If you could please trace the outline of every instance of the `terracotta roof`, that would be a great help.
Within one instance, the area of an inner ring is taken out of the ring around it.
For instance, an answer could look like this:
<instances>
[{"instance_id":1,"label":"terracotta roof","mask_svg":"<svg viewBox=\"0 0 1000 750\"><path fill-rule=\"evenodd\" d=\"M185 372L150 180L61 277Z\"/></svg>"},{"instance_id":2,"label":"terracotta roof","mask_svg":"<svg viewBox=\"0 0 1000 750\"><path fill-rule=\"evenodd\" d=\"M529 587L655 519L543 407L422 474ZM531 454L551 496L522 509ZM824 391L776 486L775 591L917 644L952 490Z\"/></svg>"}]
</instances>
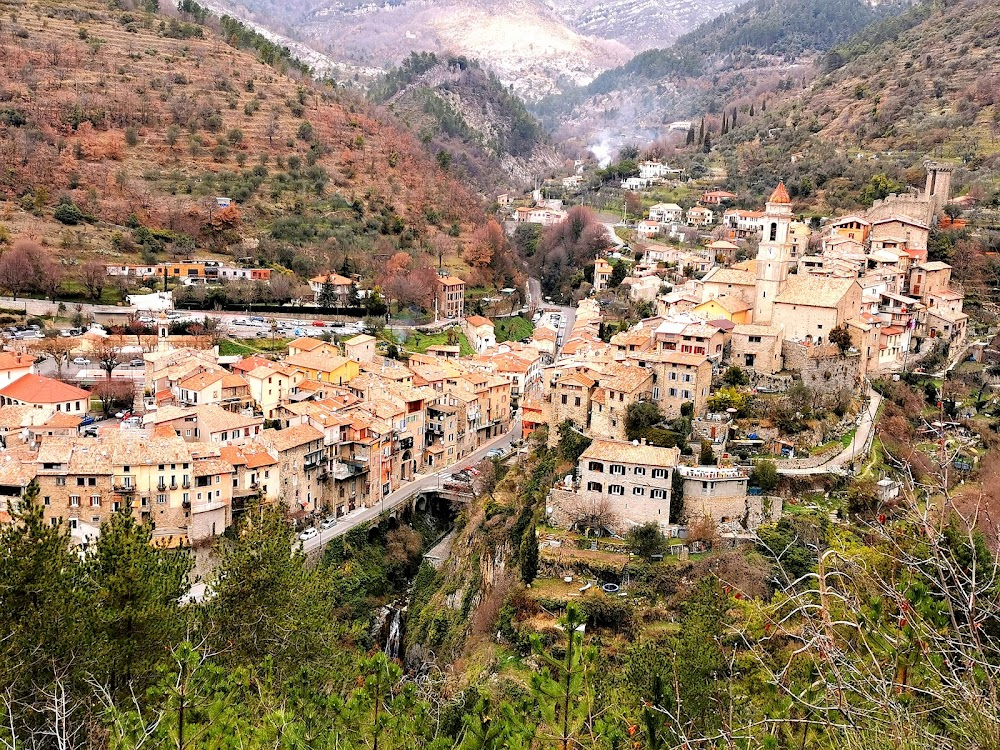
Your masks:
<instances>
[{"instance_id":1,"label":"terracotta roof","mask_svg":"<svg viewBox=\"0 0 1000 750\"><path fill-rule=\"evenodd\" d=\"M329 283L335 286L341 286L353 284L352 280L336 273L331 273L329 274L316 276L310 279L311 283L323 284L329 280Z\"/></svg>"},{"instance_id":2,"label":"terracotta roof","mask_svg":"<svg viewBox=\"0 0 1000 750\"><path fill-rule=\"evenodd\" d=\"M222 385L225 388L247 387L249 385L245 379L245 378L239 375L231 374L223 376Z\"/></svg>"},{"instance_id":3,"label":"terracotta roof","mask_svg":"<svg viewBox=\"0 0 1000 750\"><path fill-rule=\"evenodd\" d=\"M490 319L477 315L473 315L466 318L469 325L474 327L487 326L494 327L493 323Z\"/></svg>"},{"instance_id":4,"label":"terracotta roof","mask_svg":"<svg viewBox=\"0 0 1000 750\"><path fill-rule=\"evenodd\" d=\"M43 423L47 415L51 413L50 409L39 409L29 404L11 404L0 407L0 428L15 431L26 426Z\"/></svg>"},{"instance_id":5,"label":"terracotta roof","mask_svg":"<svg viewBox=\"0 0 1000 750\"><path fill-rule=\"evenodd\" d=\"M89 393L84 390L62 382L36 374L26 374L0 390L0 395L24 403L51 404L80 400L89 401Z\"/></svg>"},{"instance_id":6,"label":"terracotta roof","mask_svg":"<svg viewBox=\"0 0 1000 750\"><path fill-rule=\"evenodd\" d=\"M193 475L197 477L211 476L221 474L232 474L235 466L221 458L211 457L197 460L193 464Z\"/></svg>"},{"instance_id":7,"label":"terracotta roof","mask_svg":"<svg viewBox=\"0 0 1000 750\"><path fill-rule=\"evenodd\" d=\"M199 391L224 379L226 374L223 370L202 371L179 381L178 386L185 389Z\"/></svg>"},{"instance_id":8,"label":"terracotta roof","mask_svg":"<svg viewBox=\"0 0 1000 750\"><path fill-rule=\"evenodd\" d=\"M333 372L352 360L340 356L312 350L314 351L305 351L288 357L283 361L289 366L322 372Z\"/></svg>"},{"instance_id":9,"label":"terracotta roof","mask_svg":"<svg viewBox=\"0 0 1000 750\"><path fill-rule=\"evenodd\" d=\"M627 441L609 440L596 438L580 457L581 464L587 460L600 460L615 461L652 467L676 467L681 451L677 448L665 448L641 444L637 445Z\"/></svg>"},{"instance_id":10,"label":"terracotta roof","mask_svg":"<svg viewBox=\"0 0 1000 750\"><path fill-rule=\"evenodd\" d=\"M25 368L31 367L35 360L30 356L9 352L0 352L0 370L5 370Z\"/></svg>"},{"instance_id":11,"label":"terracotta roof","mask_svg":"<svg viewBox=\"0 0 1000 750\"><path fill-rule=\"evenodd\" d=\"M752 306L743 300L732 295L722 295L720 297L708 300L704 304L706 305L711 302L715 302L727 312L732 314L749 310Z\"/></svg>"},{"instance_id":12,"label":"terracotta roof","mask_svg":"<svg viewBox=\"0 0 1000 750\"><path fill-rule=\"evenodd\" d=\"M811 274L803 275L799 274L789 278L786 286L775 299L775 303L800 305L816 307L835 307L857 281L856 277L845 278L816 276Z\"/></svg>"},{"instance_id":13,"label":"terracotta roof","mask_svg":"<svg viewBox=\"0 0 1000 750\"><path fill-rule=\"evenodd\" d=\"M198 407L191 411L197 416L199 429L205 431L210 434L218 432L244 428L263 424L262 417L247 416L226 410L217 405L212 404Z\"/></svg>"},{"instance_id":14,"label":"terracotta roof","mask_svg":"<svg viewBox=\"0 0 1000 750\"><path fill-rule=\"evenodd\" d=\"M458 278L451 276L445 277L439 277L438 283L444 286L452 286L463 285L466 283L464 281Z\"/></svg>"},{"instance_id":15,"label":"terracotta roof","mask_svg":"<svg viewBox=\"0 0 1000 750\"><path fill-rule=\"evenodd\" d=\"M716 283L740 286L756 286L756 271L753 272L732 267L726 268L718 267L711 270L703 279L703 284Z\"/></svg>"},{"instance_id":16,"label":"terracotta roof","mask_svg":"<svg viewBox=\"0 0 1000 750\"><path fill-rule=\"evenodd\" d=\"M268 443L277 451L282 452L299 447L311 442L323 440L323 433L311 425L304 424L281 430L266 430L261 433L260 438L263 442Z\"/></svg>"},{"instance_id":17,"label":"terracotta roof","mask_svg":"<svg viewBox=\"0 0 1000 750\"><path fill-rule=\"evenodd\" d=\"M344 341L343 344L350 346L358 345L376 341L376 338L367 334L360 334Z\"/></svg>"},{"instance_id":18,"label":"terracotta roof","mask_svg":"<svg viewBox=\"0 0 1000 750\"><path fill-rule=\"evenodd\" d=\"M734 334L762 336L777 336L781 334L778 328L766 325L754 324L739 324L733 330Z\"/></svg>"},{"instance_id":19,"label":"terracotta roof","mask_svg":"<svg viewBox=\"0 0 1000 750\"><path fill-rule=\"evenodd\" d=\"M246 372L250 372L262 366L265 367L273 363L269 360L263 357L256 355L247 357L233 365L232 368L235 371Z\"/></svg>"},{"instance_id":20,"label":"terracotta roof","mask_svg":"<svg viewBox=\"0 0 1000 750\"><path fill-rule=\"evenodd\" d=\"M82 415L73 415L66 412L57 411L43 424L47 427L58 428L77 428L82 420Z\"/></svg>"},{"instance_id":21,"label":"terracotta roof","mask_svg":"<svg viewBox=\"0 0 1000 750\"><path fill-rule=\"evenodd\" d=\"M19 487L25 487L36 477L37 464L33 461L23 461L5 450L0 455L0 485Z\"/></svg>"},{"instance_id":22,"label":"terracotta roof","mask_svg":"<svg viewBox=\"0 0 1000 750\"><path fill-rule=\"evenodd\" d=\"M300 337L288 343L288 349L294 348L305 351L311 351L328 343L312 337Z\"/></svg>"},{"instance_id":23,"label":"terracotta roof","mask_svg":"<svg viewBox=\"0 0 1000 750\"><path fill-rule=\"evenodd\" d=\"M784 204L790 204L791 200L783 181L779 181L778 185L772 193L767 202L769 203Z\"/></svg>"},{"instance_id":24,"label":"terracotta roof","mask_svg":"<svg viewBox=\"0 0 1000 750\"><path fill-rule=\"evenodd\" d=\"M565 374L558 379L557 383L570 383L583 386L589 388L593 386L597 381L584 373L578 372L573 372Z\"/></svg>"}]
</instances>

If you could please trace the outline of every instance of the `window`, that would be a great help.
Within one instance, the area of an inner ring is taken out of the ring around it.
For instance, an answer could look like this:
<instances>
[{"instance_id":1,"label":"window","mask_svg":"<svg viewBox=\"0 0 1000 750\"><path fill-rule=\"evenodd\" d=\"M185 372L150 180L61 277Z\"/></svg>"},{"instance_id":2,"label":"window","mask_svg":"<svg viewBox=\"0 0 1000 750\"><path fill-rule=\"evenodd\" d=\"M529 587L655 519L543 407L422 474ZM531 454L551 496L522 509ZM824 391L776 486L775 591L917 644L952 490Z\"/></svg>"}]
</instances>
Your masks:
<instances>
[{"instance_id":1,"label":"window","mask_svg":"<svg viewBox=\"0 0 1000 750\"><path fill-rule=\"evenodd\" d=\"M666 491L661 489L652 489L650 495L652 499L657 500L661 500L666 499Z\"/></svg>"},{"instance_id":2,"label":"window","mask_svg":"<svg viewBox=\"0 0 1000 750\"><path fill-rule=\"evenodd\" d=\"M90 501L91 507L100 507L100 495L91 495Z\"/></svg>"},{"instance_id":3,"label":"window","mask_svg":"<svg viewBox=\"0 0 1000 750\"><path fill-rule=\"evenodd\" d=\"M166 494L157 494L156 500L157 504L165 504L166 502Z\"/></svg>"},{"instance_id":4,"label":"window","mask_svg":"<svg viewBox=\"0 0 1000 750\"><path fill-rule=\"evenodd\" d=\"M612 464L610 467L610 474L614 475L625 476L625 469L624 465L616 464Z\"/></svg>"},{"instance_id":5,"label":"window","mask_svg":"<svg viewBox=\"0 0 1000 750\"><path fill-rule=\"evenodd\" d=\"M590 461L588 465L588 469L595 472L603 473L604 469L603 463L595 461Z\"/></svg>"},{"instance_id":6,"label":"window","mask_svg":"<svg viewBox=\"0 0 1000 750\"><path fill-rule=\"evenodd\" d=\"M70 507L79 507L80 503L80 496L76 495L70 495Z\"/></svg>"},{"instance_id":7,"label":"window","mask_svg":"<svg viewBox=\"0 0 1000 750\"><path fill-rule=\"evenodd\" d=\"M683 390L681 393L681 397L686 400L688 400L691 398L691 394L689 390Z\"/></svg>"},{"instance_id":8,"label":"window","mask_svg":"<svg viewBox=\"0 0 1000 750\"><path fill-rule=\"evenodd\" d=\"M62 476L58 477L56 477L56 486L66 486L66 477Z\"/></svg>"},{"instance_id":9,"label":"window","mask_svg":"<svg viewBox=\"0 0 1000 750\"><path fill-rule=\"evenodd\" d=\"M667 478L667 469L661 468L653 468L652 473L652 479L663 479Z\"/></svg>"},{"instance_id":10,"label":"window","mask_svg":"<svg viewBox=\"0 0 1000 750\"><path fill-rule=\"evenodd\" d=\"M87 480L83 477L78 477L76 481L78 487L79 486L85 486Z\"/></svg>"},{"instance_id":11,"label":"window","mask_svg":"<svg viewBox=\"0 0 1000 750\"><path fill-rule=\"evenodd\" d=\"M640 496L645 494L645 492L644 488L640 487L634 487L633 490L633 495L635 495Z\"/></svg>"},{"instance_id":12,"label":"window","mask_svg":"<svg viewBox=\"0 0 1000 750\"><path fill-rule=\"evenodd\" d=\"M184 492L182 496L182 501L186 503L190 501L190 493L186 492ZM235 479L234 482L235 484Z\"/></svg>"},{"instance_id":13,"label":"window","mask_svg":"<svg viewBox=\"0 0 1000 750\"><path fill-rule=\"evenodd\" d=\"M581 407L581 399L578 395L574 400L575 402L575 406L579 407L580 405Z\"/></svg>"},{"instance_id":14,"label":"window","mask_svg":"<svg viewBox=\"0 0 1000 750\"><path fill-rule=\"evenodd\" d=\"M691 382L692 378L691 374L689 373L685 373L682 377L683 382Z\"/></svg>"},{"instance_id":15,"label":"window","mask_svg":"<svg viewBox=\"0 0 1000 750\"><path fill-rule=\"evenodd\" d=\"M677 373L672 371L669 374L669 380L674 381L678 380L677 379Z\"/></svg>"},{"instance_id":16,"label":"window","mask_svg":"<svg viewBox=\"0 0 1000 750\"><path fill-rule=\"evenodd\" d=\"M112 509L111 507L112 512L119 512L121 508L121 503L117 501L116 501L112 503Z\"/></svg>"},{"instance_id":17,"label":"window","mask_svg":"<svg viewBox=\"0 0 1000 750\"><path fill-rule=\"evenodd\" d=\"M624 496L624 485L620 485L612 484L614 485L609 485L608 490L609 494L613 496Z\"/></svg>"},{"instance_id":18,"label":"window","mask_svg":"<svg viewBox=\"0 0 1000 750\"><path fill-rule=\"evenodd\" d=\"M568 398L566 394L561 395L561 403L565 406L568 402Z\"/></svg>"},{"instance_id":19,"label":"window","mask_svg":"<svg viewBox=\"0 0 1000 750\"><path fill-rule=\"evenodd\" d=\"M749 336L749 342L752 343L760 343L762 339L761 336Z\"/></svg>"},{"instance_id":20,"label":"window","mask_svg":"<svg viewBox=\"0 0 1000 750\"><path fill-rule=\"evenodd\" d=\"M587 487L587 491L602 492L603 490L603 485L598 482L588 482Z\"/></svg>"},{"instance_id":21,"label":"window","mask_svg":"<svg viewBox=\"0 0 1000 750\"><path fill-rule=\"evenodd\" d=\"M89 477L87 481L88 486L96 486L96 477Z\"/></svg>"},{"instance_id":22,"label":"window","mask_svg":"<svg viewBox=\"0 0 1000 750\"><path fill-rule=\"evenodd\" d=\"M49 496L44 496L43 501L43 505L47 507L51 506L51 501Z\"/></svg>"},{"instance_id":23,"label":"window","mask_svg":"<svg viewBox=\"0 0 1000 750\"><path fill-rule=\"evenodd\" d=\"M669 396L672 397L676 397L677 395L677 389L675 388L670 388L669 391Z\"/></svg>"}]
</instances>

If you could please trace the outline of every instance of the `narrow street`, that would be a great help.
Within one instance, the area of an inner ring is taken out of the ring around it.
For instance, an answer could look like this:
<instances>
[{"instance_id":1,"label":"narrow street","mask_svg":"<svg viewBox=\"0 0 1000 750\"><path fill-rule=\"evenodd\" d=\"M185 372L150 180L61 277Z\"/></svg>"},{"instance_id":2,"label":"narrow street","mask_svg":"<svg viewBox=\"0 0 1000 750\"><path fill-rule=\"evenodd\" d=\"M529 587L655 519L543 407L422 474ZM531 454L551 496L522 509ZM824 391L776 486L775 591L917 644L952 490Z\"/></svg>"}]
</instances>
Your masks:
<instances>
[{"instance_id":1,"label":"narrow street","mask_svg":"<svg viewBox=\"0 0 1000 750\"><path fill-rule=\"evenodd\" d=\"M418 476L414 481L408 482L388 495L380 502L368 508L359 509L340 518L333 528L320 532L318 536L303 542L296 539L296 544L301 544L304 551L311 552L325 545L333 539L346 533L358 526L376 518L384 512L392 509L411 499L414 495L426 490L439 488L443 480L461 467L475 464L482 460L491 449L508 449L513 441L521 437L521 422L518 416L512 421L510 429L502 435L498 436L459 462L436 472Z\"/></svg>"},{"instance_id":2,"label":"narrow street","mask_svg":"<svg viewBox=\"0 0 1000 750\"><path fill-rule=\"evenodd\" d=\"M869 402L859 416L857 428L850 444L841 452L819 466L808 468L778 468L779 473L783 475L796 476L806 476L827 473L840 473L845 465L868 454L874 434L875 421L883 397L872 389L869 389Z\"/></svg>"}]
</instances>

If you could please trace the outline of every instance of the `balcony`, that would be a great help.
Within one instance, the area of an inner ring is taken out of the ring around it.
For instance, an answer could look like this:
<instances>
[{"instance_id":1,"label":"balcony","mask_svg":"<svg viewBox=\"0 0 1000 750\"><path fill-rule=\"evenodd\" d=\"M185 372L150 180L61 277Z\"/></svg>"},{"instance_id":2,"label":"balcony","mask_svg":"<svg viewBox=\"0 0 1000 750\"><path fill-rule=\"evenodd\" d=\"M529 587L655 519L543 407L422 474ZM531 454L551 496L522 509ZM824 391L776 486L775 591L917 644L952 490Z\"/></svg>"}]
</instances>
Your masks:
<instances>
[{"instance_id":1,"label":"balcony","mask_svg":"<svg viewBox=\"0 0 1000 750\"><path fill-rule=\"evenodd\" d=\"M337 481L343 481L362 474L367 471L367 464L360 462L332 461L329 468L330 475Z\"/></svg>"},{"instance_id":2,"label":"balcony","mask_svg":"<svg viewBox=\"0 0 1000 750\"><path fill-rule=\"evenodd\" d=\"M135 485L132 482L133 477L119 477L117 476L113 478L113 488L116 493L121 494L128 494L135 493L137 489Z\"/></svg>"},{"instance_id":3,"label":"balcony","mask_svg":"<svg viewBox=\"0 0 1000 750\"><path fill-rule=\"evenodd\" d=\"M184 479L181 485L183 489L190 489L191 485L190 479Z\"/></svg>"},{"instance_id":4,"label":"balcony","mask_svg":"<svg viewBox=\"0 0 1000 750\"><path fill-rule=\"evenodd\" d=\"M167 487L166 483L162 482L159 482L156 487L157 487L157 490L161 492L166 491Z\"/></svg>"}]
</instances>

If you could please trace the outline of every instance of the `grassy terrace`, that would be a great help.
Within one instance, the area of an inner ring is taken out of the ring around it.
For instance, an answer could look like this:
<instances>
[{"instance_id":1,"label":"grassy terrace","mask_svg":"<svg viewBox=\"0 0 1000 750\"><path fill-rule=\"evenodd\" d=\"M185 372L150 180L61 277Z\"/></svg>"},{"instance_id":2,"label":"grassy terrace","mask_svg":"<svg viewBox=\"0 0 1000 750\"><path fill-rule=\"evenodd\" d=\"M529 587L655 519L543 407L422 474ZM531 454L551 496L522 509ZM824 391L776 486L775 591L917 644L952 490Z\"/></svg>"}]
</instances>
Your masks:
<instances>
[{"instance_id":1,"label":"grassy terrace","mask_svg":"<svg viewBox=\"0 0 1000 750\"><path fill-rule=\"evenodd\" d=\"M409 351L419 353L425 353L430 346L439 345L447 345L448 333L446 331L430 334L424 334L415 331L406 341L404 348ZM464 333L459 332L458 341L461 356L471 356L475 353Z\"/></svg>"},{"instance_id":2,"label":"grassy terrace","mask_svg":"<svg viewBox=\"0 0 1000 750\"><path fill-rule=\"evenodd\" d=\"M494 320L496 340L499 343L507 341L519 341L525 338L530 337L534 330L534 326L530 321L523 317L519 316Z\"/></svg>"}]
</instances>

